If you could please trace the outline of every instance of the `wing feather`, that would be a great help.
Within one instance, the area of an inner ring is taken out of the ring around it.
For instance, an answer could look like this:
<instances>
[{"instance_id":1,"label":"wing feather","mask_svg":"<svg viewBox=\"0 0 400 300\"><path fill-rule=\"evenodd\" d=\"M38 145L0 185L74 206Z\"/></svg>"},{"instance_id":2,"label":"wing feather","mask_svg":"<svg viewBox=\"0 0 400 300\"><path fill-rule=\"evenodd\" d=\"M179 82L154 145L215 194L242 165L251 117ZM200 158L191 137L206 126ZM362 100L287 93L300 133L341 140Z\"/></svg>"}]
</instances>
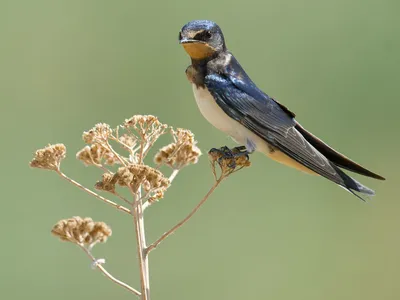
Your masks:
<instances>
[{"instance_id":1,"label":"wing feather","mask_svg":"<svg viewBox=\"0 0 400 300\"><path fill-rule=\"evenodd\" d=\"M362 199L355 191L370 195L374 195L374 191L364 186L343 172L339 167L345 168L358 173L380 179L384 178L365 169L334 150L300 126L294 118L295 114L260 90L249 78L235 58L231 56L225 68L206 74L204 83L221 109L228 115L259 136L271 145L306 167L326 178L338 184Z\"/></svg>"},{"instance_id":2,"label":"wing feather","mask_svg":"<svg viewBox=\"0 0 400 300\"><path fill-rule=\"evenodd\" d=\"M238 87L238 80L234 84L231 80L219 74L211 74L206 76L205 83L208 89L215 99L218 105L231 117L242 124L272 145L300 163L317 173L338 184L344 185L342 178L328 160L305 139L296 129L296 121L291 117L272 99L257 89L254 84L252 92L244 91ZM250 85L246 85L248 90ZM255 98L258 93L259 97Z\"/></svg>"}]
</instances>

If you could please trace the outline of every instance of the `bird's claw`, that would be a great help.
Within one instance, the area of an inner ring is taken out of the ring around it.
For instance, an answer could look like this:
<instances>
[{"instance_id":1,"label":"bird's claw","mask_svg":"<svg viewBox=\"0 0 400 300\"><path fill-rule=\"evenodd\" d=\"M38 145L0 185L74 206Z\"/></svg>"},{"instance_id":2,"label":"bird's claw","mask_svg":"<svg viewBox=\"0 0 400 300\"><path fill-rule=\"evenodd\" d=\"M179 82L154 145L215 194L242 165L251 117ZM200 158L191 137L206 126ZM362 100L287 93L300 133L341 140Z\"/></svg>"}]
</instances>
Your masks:
<instances>
[{"instance_id":1,"label":"bird's claw","mask_svg":"<svg viewBox=\"0 0 400 300\"><path fill-rule=\"evenodd\" d=\"M217 153L219 154L219 158L217 160L220 165L226 160L229 160L229 163L226 165L230 168L235 169L237 165L236 160L238 158L244 156L246 157L246 160L249 160L249 152L247 151L245 146L241 146L235 147L231 149L226 146L222 147L218 149L217 148L213 148L208 152L211 153Z\"/></svg>"}]
</instances>

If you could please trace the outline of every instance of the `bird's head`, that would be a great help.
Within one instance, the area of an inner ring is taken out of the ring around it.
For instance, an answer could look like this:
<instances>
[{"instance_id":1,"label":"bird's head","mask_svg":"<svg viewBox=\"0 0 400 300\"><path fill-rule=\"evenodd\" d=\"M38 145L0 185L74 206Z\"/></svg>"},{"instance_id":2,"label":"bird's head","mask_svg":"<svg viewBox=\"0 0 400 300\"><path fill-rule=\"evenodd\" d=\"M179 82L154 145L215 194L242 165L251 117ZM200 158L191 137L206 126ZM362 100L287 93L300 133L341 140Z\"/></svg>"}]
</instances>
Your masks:
<instances>
[{"instance_id":1,"label":"bird's head","mask_svg":"<svg viewBox=\"0 0 400 300\"><path fill-rule=\"evenodd\" d=\"M193 60L199 60L206 59L212 57L222 51L226 50L226 48L223 34L219 26L215 23L211 21L205 20L195 20L185 24L179 33L179 41L183 46L185 50Z\"/></svg>"}]
</instances>

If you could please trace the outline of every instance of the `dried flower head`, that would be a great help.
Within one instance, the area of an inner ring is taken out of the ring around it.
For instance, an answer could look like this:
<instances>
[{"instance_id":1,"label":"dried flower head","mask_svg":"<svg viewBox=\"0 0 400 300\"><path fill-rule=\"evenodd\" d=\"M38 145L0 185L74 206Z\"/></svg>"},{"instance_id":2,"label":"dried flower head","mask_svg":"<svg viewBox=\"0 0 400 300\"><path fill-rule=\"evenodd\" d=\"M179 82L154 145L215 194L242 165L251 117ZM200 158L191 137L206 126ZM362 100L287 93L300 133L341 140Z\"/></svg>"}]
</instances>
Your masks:
<instances>
[{"instance_id":1,"label":"dried flower head","mask_svg":"<svg viewBox=\"0 0 400 300\"><path fill-rule=\"evenodd\" d=\"M177 130L171 130L172 134L174 138L174 142L160 149L158 153L155 155L154 160L156 164L160 165L164 164L174 169L180 169L190 164L194 164L198 162L198 159L201 154L200 149L196 145L196 141L194 140L194 136L192 132L188 130L178 128Z\"/></svg>"},{"instance_id":2,"label":"dried flower head","mask_svg":"<svg viewBox=\"0 0 400 300\"><path fill-rule=\"evenodd\" d=\"M160 123L158 119L158 118L152 115L135 115L130 118L125 120L124 125L125 128L138 128L136 127L143 128L149 128L153 126L156 127L162 125L161 121Z\"/></svg>"},{"instance_id":3,"label":"dried flower head","mask_svg":"<svg viewBox=\"0 0 400 300\"><path fill-rule=\"evenodd\" d=\"M93 128L86 132L84 132L82 137L86 144L98 143L102 144L102 143L106 142L112 133L112 129L111 128L108 124L104 123L98 123Z\"/></svg>"},{"instance_id":4,"label":"dried flower head","mask_svg":"<svg viewBox=\"0 0 400 300\"><path fill-rule=\"evenodd\" d=\"M102 180L97 182L95 185L95 187L96 189L106 191L111 193L115 193L115 185L117 181L117 177L114 174L110 173L104 173L102 176Z\"/></svg>"},{"instance_id":5,"label":"dried flower head","mask_svg":"<svg viewBox=\"0 0 400 300\"><path fill-rule=\"evenodd\" d=\"M119 163L118 158L108 149L98 143L95 143L89 146L85 146L84 148L77 152L76 157L77 159L82 161L86 166L91 165L101 166L103 162L108 165L113 165Z\"/></svg>"},{"instance_id":6,"label":"dried flower head","mask_svg":"<svg viewBox=\"0 0 400 300\"><path fill-rule=\"evenodd\" d=\"M169 185L169 180L159 171L151 167L146 165L135 164L131 164L125 167L120 167L117 172L114 176L117 183L121 186L130 186L135 192L143 184L147 191L151 191L166 190Z\"/></svg>"},{"instance_id":7,"label":"dried flower head","mask_svg":"<svg viewBox=\"0 0 400 300\"><path fill-rule=\"evenodd\" d=\"M66 154L66 148L64 144L56 144L50 145L42 149L36 150L34 159L30 162L30 166L34 168L39 168L51 170L55 170L55 171L59 170L61 161L65 158Z\"/></svg>"},{"instance_id":8,"label":"dried flower head","mask_svg":"<svg viewBox=\"0 0 400 300\"><path fill-rule=\"evenodd\" d=\"M147 156L149 150L160 136L165 133L165 131L168 126L160 122L157 117L150 115L134 115L132 118L126 119L124 123L121 127L125 128L132 140L128 141L130 143L141 144L137 148L132 151L135 152L135 150L139 150L138 153L131 153L131 161L139 163L143 163L143 159ZM121 138L126 141L126 136Z\"/></svg>"},{"instance_id":9,"label":"dried flower head","mask_svg":"<svg viewBox=\"0 0 400 300\"><path fill-rule=\"evenodd\" d=\"M221 149L216 149L214 148L210 150L208 154L212 167L214 175L216 176L216 170L215 170L217 163L221 170L221 176L225 177L236 171L237 171L245 167L249 167L251 164L248 155L242 152L236 148L230 149L226 147L222 147Z\"/></svg>"},{"instance_id":10,"label":"dried flower head","mask_svg":"<svg viewBox=\"0 0 400 300\"><path fill-rule=\"evenodd\" d=\"M156 140L159 136L163 134L168 126L160 122L156 116L150 115L136 115L128 119L126 119L123 125L128 130L132 129L136 131L142 139L146 139L148 143Z\"/></svg>"},{"instance_id":11,"label":"dried flower head","mask_svg":"<svg viewBox=\"0 0 400 300\"><path fill-rule=\"evenodd\" d=\"M67 241L78 244L88 246L92 246L97 243L101 242L102 243L106 242L107 238L112 234L111 228L103 222L95 222L90 218L82 218L77 216L72 218L66 219L61 220L54 225L52 230L52 234L58 237L63 241Z\"/></svg>"},{"instance_id":12,"label":"dried flower head","mask_svg":"<svg viewBox=\"0 0 400 300\"><path fill-rule=\"evenodd\" d=\"M132 148L136 146L137 142L137 138L134 136L126 134L123 134L123 135L119 137L119 140L122 144L123 145L131 149Z\"/></svg>"}]
</instances>

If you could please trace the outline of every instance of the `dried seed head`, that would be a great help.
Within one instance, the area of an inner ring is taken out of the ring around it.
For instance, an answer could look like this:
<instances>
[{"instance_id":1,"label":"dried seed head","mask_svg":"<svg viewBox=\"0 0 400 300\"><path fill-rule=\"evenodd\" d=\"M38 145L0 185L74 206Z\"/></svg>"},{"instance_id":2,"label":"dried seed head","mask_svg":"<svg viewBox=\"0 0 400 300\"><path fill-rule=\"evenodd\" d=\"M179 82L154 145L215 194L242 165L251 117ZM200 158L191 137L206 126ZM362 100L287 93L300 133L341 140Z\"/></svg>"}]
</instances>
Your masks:
<instances>
[{"instance_id":1,"label":"dried seed head","mask_svg":"<svg viewBox=\"0 0 400 300\"><path fill-rule=\"evenodd\" d=\"M163 125L159 122L158 118L152 115L135 115L130 118L125 120L124 127L131 127L142 126L146 124L148 127L152 126L156 126Z\"/></svg>"},{"instance_id":2,"label":"dried seed head","mask_svg":"<svg viewBox=\"0 0 400 300\"><path fill-rule=\"evenodd\" d=\"M129 186L133 180L134 179L134 175L131 172L128 167L120 167L117 172L116 174L117 182L120 186Z\"/></svg>"},{"instance_id":3,"label":"dried seed head","mask_svg":"<svg viewBox=\"0 0 400 300\"><path fill-rule=\"evenodd\" d=\"M245 167L249 167L251 164L247 155L237 155L240 151L235 148L233 149L228 149L224 147L220 149L211 149L208 153L214 175L216 176L216 172L215 168L217 163L221 170L221 176L225 177L236 171L237 171Z\"/></svg>"},{"instance_id":4,"label":"dried seed head","mask_svg":"<svg viewBox=\"0 0 400 300\"><path fill-rule=\"evenodd\" d=\"M201 154L200 149L196 145L196 141L194 140L194 136L191 131L183 129L178 128L176 131L172 130L172 134L174 138L174 142L160 149L159 152L155 155L154 160L157 165L163 164L168 166L174 169L180 169L190 164L194 164L198 162L198 159Z\"/></svg>"},{"instance_id":5,"label":"dried seed head","mask_svg":"<svg viewBox=\"0 0 400 300\"><path fill-rule=\"evenodd\" d=\"M158 139L158 137L165 133L165 129L169 126L160 122L157 117L150 115L136 115L128 119L126 119L123 125L126 129L130 131L132 129L137 132L141 139L145 142L151 145Z\"/></svg>"},{"instance_id":6,"label":"dried seed head","mask_svg":"<svg viewBox=\"0 0 400 300\"><path fill-rule=\"evenodd\" d=\"M151 167L146 165L134 164L127 165L129 166L119 168L115 175L116 181L119 185L124 186L129 186L135 191L143 184L147 191L167 190L169 184L169 180L159 171Z\"/></svg>"},{"instance_id":7,"label":"dried seed head","mask_svg":"<svg viewBox=\"0 0 400 300\"><path fill-rule=\"evenodd\" d=\"M111 193L115 193L115 185L117 181L116 175L115 177L114 174L110 173L104 173L102 176L102 180L97 182L95 185L95 188L99 190L102 190L107 191Z\"/></svg>"},{"instance_id":8,"label":"dried seed head","mask_svg":"<svg viewBox=\"0 0 400 300\"><path fill-rule=\"evenodd\" d=\"M186 144L186 143L191 144L195 143L194 137L193 133L189 130L184 129L180 128L177 128L175 132L175 130L172 130L172 132L175 142Z\"/></svg>"},{"instance_id":9,"label":"dried seed head","mask_svg":"<svg viewBox=\"0 0 400 300\"><path fill-rule=\"evenodd\" d=\"M118 158L108 149L98 143L96 143L89 146L85 146L84 148L77 152L76 157L77 159L82 161L86 166L91 165L101 166L103 159L105 164L110 165L118 164L119 162Z\"/></svg>"},{"instance_id":10,"label":"dried seed head","mask_svg":"<svg viewBox=\"0 0 400 300\"><path fill-rule=\"evenodd\" d=\"M157 117L150 115L135 115L130 118L125 120L124 124L121 126L132 136L135 141L135 145L140 144L140 153L131 153L131 161L142 163L147 154L149 150L160 136L165 133L165 131L168 126L160 122Z\"/></svg>"},{"instance_id":11,"label":"dried seed head","mask_svg":"<svg viewBox=\"0 0 400 300\"><path fill-rule=\"evenodd\" d=\"M106 142L109 137L112 133L112 129L111 128L108 124L102 123L98 123L93 128L88 131L83 133L83 139L87 144L98 143L102 143Z\"/></svg>"},{"instance_id":12,"label":"dried seed head","mask_svg":"<svg viewBox=\"0 0 400 300\"><path fill-rule=\"evenodd\" d=\"M166 178L164 176L161 172L155 169L148 166L144 167L148 167L143 170L143 174L146 174L145 180L148 181L148 182L150 186L150 190L154 190L162 188L167 188L169 185L169 180Z\"/></svg>"},{"instance_id":13,"label":"dried seed head","mask_svg":"<svg viewBox=\"0 0 400 300\"><path fill-rule=\"evenodd\" d=\"M61 220L54 225L52 230L52 234L58 237L63 241L68 241L74 243L88 246L92 246L97 243L102 242L100 243L106 242L107 238L112 234L111 228L103 222L95 222L90 218L72 217L74 218L65 219Z\"/></svg>"},{"instance_id":14,"label":"dried seed head","mask_svg":"<svg viewBox=\"0 0 400 300\"><path fill-rule=\"evenodd\" d=\"M125 134L124 134L118 138L121 143L129 148L132 148L136 146L137 142L137 138L131 135Z\"/></svg>"},{"instance_id":15,"label":"dried seed head","mask_svg":"<svg viewBox=\"0 0 400 300\"><path fill-rule=\"evenodd\" d=\"M66 148L64 144L56 144L50 145L42 149L36 150L34 159L30 162L30 166L34 168L39 168L51 170L55 170L55 171L59 170L61 161L65 158L66 154Z\"/></svg>"}]
</instances>

